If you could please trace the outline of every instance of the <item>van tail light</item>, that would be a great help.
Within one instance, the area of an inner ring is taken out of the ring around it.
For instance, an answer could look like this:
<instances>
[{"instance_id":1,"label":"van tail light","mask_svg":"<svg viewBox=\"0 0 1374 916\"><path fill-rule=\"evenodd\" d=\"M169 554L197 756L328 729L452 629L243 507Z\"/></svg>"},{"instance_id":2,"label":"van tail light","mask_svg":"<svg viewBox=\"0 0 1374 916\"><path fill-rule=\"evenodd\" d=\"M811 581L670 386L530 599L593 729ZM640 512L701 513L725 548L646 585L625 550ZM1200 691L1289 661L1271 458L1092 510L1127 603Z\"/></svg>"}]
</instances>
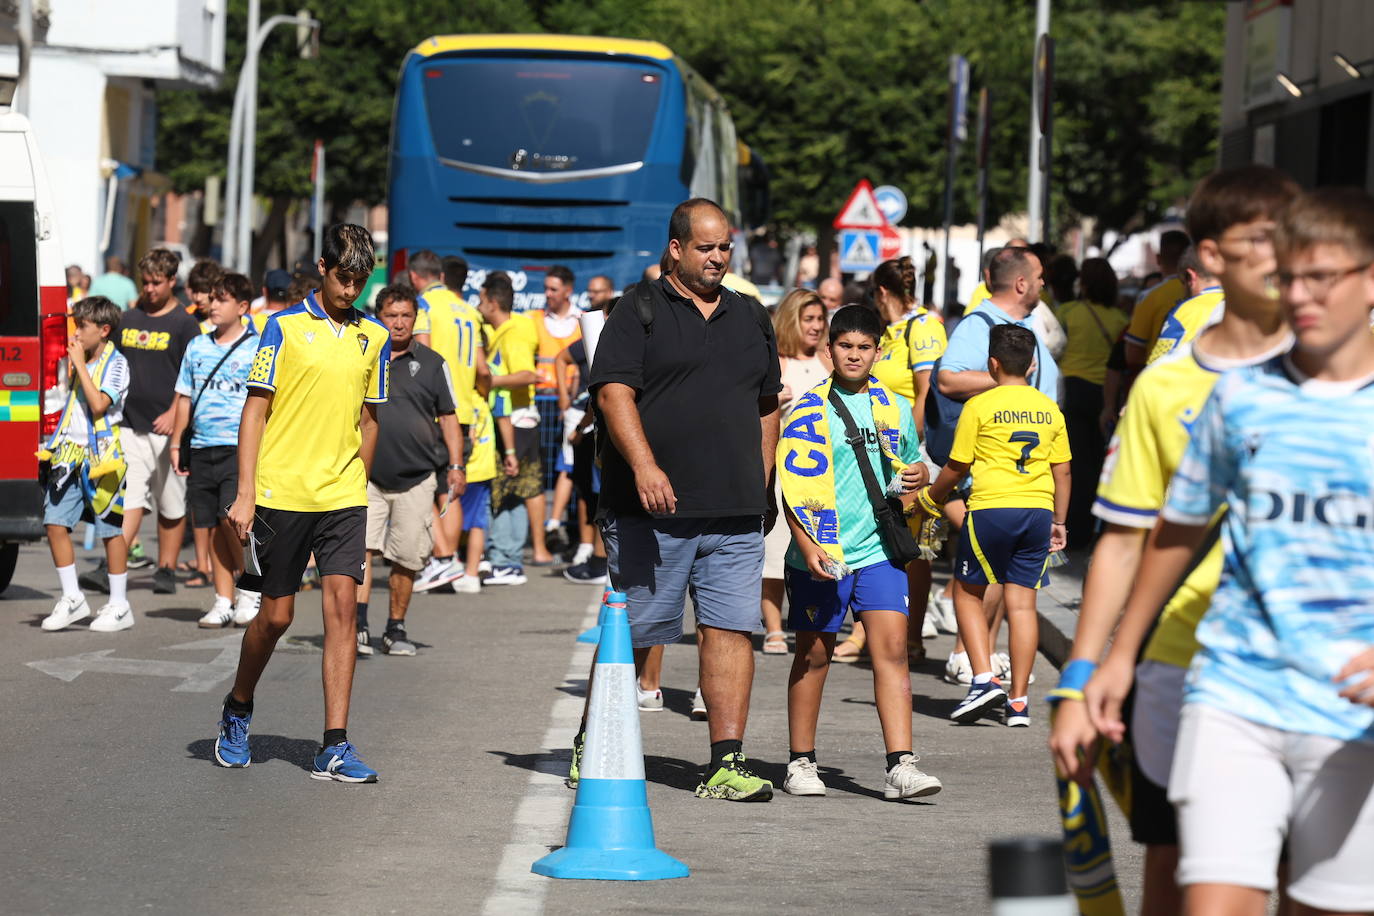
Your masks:
<instances>
[{"instance_id":1,"label":"van tail light","mask_svg":"<svg viewBox=\"0 0 1374 916\"><path fill-rule=\"evenodd\" d=\"M46 438L55 432L65 401L65 380L62 374L62 361L67 357L68 319L65 314L47 314L41 319L40 387L42 394L41 434Z\"/></svg>"},{"instance_id":2,"label":"van tail light","mask_svg":"<svg viewBox=\"0 0 1374 916\"><path fill-rule=\"evenodd\" d=\"M404 248L400 248L391 253L391 262L389 276L390 281L395 282L404 270L405 272L408 262L408 250Z\"/></svg>"}]
</instances>

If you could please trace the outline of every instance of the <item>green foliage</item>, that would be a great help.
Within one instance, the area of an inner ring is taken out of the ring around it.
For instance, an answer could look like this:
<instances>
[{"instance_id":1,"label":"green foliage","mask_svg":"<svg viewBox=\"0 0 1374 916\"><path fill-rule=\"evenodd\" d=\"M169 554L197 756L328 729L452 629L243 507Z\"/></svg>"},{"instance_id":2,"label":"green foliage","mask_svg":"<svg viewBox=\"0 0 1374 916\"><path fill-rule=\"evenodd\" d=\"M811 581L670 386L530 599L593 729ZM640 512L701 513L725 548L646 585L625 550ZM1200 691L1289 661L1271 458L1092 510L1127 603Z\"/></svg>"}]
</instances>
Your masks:
<instances>
[{"instance_id":1,"label":"green foliage","mask_svg":"<svg viewBox=\"0 0 1374 916\"><path fill-rule=\"evenodd\" d=\"M827 225L857 178L897 184L912 201L906 224L938 225L943 216L948 57L963 52L973 70L969 136L973 137L977 88L988 86L993 102L988 219L1025 209L1034 4L1023 0L654 0L470 0L460 5L447 0L315 0L323 23L320 60L298 60L290 27L275 32L264 49L259 88L258 189L267 194L307 195L310 144L317 136L329 144L329 194L336 202L384 200L387 145L396 74L405 52L430 34L536 30L658 39L670 46L728 98L741 137L761 153L772 171L776 221L787 227ZM1052 184L1057 226L1082 216L1098 219L1100 230L1152 219L1179 199L1215 161L1224 7L1208 2L1055 0L1052 33L1056 36L1055 166ZM230 0L227 84L216 93L162 92L159 152L164 169L182 190L202 185L207 175L223 171L234 82L243 53L246 0ZM974 147L970 142L959 158L956 221L972 220L975 213ZM284 0L264 0L263 17L297 8Z\"/></svg>"}]
</instances>

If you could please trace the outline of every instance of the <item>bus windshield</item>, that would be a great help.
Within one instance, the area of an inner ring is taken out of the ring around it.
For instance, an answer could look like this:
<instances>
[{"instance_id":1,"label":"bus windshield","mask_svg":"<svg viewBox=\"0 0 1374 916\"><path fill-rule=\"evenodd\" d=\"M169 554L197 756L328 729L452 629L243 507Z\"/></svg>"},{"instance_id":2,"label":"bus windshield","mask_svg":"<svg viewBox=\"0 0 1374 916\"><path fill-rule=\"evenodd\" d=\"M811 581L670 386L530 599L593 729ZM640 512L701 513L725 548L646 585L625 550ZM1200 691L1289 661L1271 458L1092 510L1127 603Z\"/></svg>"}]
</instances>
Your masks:
<instances>
[{"instance_id":1,"label":"bus windshield","mask_svg":"<svg viewBox=\"0 0 1374 916\"><path fill-rule=\"evenodd\" d=\"M664 72L643 62L549 59L468 58L428 62L423 69L423 85L429 124L437 154L447 164L483 171L546 173L598 170L639 163L644 157L657 114Z\"/></svg>"}]
</instances>

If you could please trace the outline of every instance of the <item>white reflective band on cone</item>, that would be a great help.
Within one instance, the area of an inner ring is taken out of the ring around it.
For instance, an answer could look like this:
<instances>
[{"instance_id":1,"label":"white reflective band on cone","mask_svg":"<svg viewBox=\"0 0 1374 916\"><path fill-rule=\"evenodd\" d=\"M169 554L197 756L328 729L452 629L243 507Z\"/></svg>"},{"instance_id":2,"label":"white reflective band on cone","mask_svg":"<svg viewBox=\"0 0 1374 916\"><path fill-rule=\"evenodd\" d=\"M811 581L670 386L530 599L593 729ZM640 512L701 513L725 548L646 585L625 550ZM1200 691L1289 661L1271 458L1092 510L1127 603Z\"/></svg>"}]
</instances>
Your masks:
<instances>
[{"instance_id":1,"label":"white reflective band on cone","mask_svg":"<svg viewBox=\"0 0 1374 916\"><path fill-rule=\"evenodd\" d=\"M645 779L635 670L632 663L603 663L596 665L583 757L580 769L580 779Z\"/></svg>"}]
</instances>

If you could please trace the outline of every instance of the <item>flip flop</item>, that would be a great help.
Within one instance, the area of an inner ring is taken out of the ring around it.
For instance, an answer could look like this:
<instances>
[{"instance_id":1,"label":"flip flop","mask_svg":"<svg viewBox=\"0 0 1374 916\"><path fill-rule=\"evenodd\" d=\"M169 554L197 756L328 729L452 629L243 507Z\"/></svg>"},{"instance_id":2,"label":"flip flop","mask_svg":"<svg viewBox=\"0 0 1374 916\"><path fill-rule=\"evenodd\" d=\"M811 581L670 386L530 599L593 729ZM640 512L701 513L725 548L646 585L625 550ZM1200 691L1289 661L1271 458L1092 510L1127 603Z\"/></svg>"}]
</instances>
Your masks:
<instances>
[{"instance_id":1,"label":"flip flop","mask_svg":"<svg viewBox=\"0 0 1374 916\"><path fill-rule=\"evenodd\" d=\"M195 571L192 575L182 583L183 587L192 588L201 588L208 587L213 584L211 574Z\"/></svg>"},{"instance_id":2,"label":"flip flop","mask_svg":"<svg viewBox=\"0 0 1374 916\"><path fill-rule=\"evenodd\" d=\"M864 650L865 643L849 638L836 646L832 654L832 661L843 663L854 663L858 661ZM855 646L853 653L841 654L841 650L847 646Z\"/></svg>"},{"instance_id":3,"label":"flip flop","mask_svg":"<svg viewBox=\"0 0 1374 916\"><path fill-rule=\"evenodd\" d=\"M787 655L789 651L786 641L786 634L782 631L771 631L766 634L762 644L762 654L779 655Z\"/></svg>"}]
</instances>

